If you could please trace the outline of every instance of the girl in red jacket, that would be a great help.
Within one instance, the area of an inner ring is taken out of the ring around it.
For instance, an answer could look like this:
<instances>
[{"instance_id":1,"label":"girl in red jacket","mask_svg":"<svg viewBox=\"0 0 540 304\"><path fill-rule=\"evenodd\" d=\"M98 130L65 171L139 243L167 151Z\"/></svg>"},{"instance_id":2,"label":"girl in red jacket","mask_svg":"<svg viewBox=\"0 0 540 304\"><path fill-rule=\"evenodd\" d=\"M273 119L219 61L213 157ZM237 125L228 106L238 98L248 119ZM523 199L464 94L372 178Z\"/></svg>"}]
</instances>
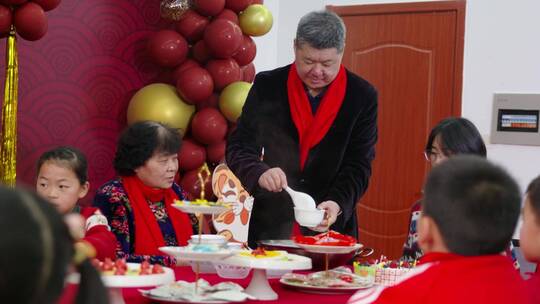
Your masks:
<instances>
[{"instance_id":1,"label":"girl in red jacket","mask_svg":"<svg viewBox=\"0 0 540 304\"><path fill-rule=\"evenodd\" d=\"M87 207L79 207L77 202L88 194L89 187L86 157L77 149L70 147L59 147L42 154L37 163L37 173L36 190L38 194L53 204L60 213L66 215L73 212L79 212L85 220L84 227L84 236L75 246L83 246L90 255L95 255L98 259L103 260L107 257L115 259L116 239L110 230L107 220L99 211L97 208Z\"/></svg>"}]
</instances>

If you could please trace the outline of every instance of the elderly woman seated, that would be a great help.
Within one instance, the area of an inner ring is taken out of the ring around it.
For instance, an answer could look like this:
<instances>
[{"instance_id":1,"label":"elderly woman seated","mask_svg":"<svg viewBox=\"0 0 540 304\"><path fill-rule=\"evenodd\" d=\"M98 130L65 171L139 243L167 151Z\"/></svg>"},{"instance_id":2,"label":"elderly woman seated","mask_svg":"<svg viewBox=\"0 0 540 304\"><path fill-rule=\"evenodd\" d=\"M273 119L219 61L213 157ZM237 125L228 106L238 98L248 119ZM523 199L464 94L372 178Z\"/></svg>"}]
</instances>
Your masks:
<instances>
[{"instance_id":1,"label":"elderly woman seated","mask_svg":"<svg viewBox=\"0 0 540 304\"><path fill-rule=\"evenodd\" d=\"M152 263L160 263L166 265L174 265L176 260L162 254L158 248L162 246L186 246L187 241L196 229L194 217L178 210L171 206L175 200L184 198L180 187L174 182L178 169L178 159L177 154L181 144L181 137L177 130L156 122L146 121L136 123L128 127L121 135L118 141L114 164L118 177L106 183L99 188L94 199L94 206L98 207L107 218L118 241L117 256L126 258L130 262L140 262L147 259Z\"/></svg>"}]
</instances>

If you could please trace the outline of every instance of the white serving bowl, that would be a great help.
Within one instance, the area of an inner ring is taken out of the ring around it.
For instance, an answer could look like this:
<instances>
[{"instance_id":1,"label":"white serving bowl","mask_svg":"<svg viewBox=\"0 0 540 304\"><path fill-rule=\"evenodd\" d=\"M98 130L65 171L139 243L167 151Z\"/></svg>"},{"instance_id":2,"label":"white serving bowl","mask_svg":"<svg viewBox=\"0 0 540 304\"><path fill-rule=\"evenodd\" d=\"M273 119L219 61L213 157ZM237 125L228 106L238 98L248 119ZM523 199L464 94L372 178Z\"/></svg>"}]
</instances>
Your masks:
<instances>
[{"instance_id":1,"label":"white serving bowl","mask_svg":"<svg viewBox=\"0 0 540 304\"><path fill-rule=\"evenodd\" d=\"M323 221L325 213L325 210L319 209L304 209L294 208L294 210L295 218L299 225L306 227L315 227L321 223Z\"/></svg>"},{"instance_id":2,"label":"white serving bowl","mask_svg":"<svg viewBox=\"0 0 540 304\"><path fill-rule=\"evenodd\" d=\"M200 244L213 244L222 246L226 244L227 240L225 236L212 234L203 234L201 235L200 236ZM192 235L191 238L190 243L193 244L198 244L199 242L199 235Z\"/></svg>"}]
</instances>

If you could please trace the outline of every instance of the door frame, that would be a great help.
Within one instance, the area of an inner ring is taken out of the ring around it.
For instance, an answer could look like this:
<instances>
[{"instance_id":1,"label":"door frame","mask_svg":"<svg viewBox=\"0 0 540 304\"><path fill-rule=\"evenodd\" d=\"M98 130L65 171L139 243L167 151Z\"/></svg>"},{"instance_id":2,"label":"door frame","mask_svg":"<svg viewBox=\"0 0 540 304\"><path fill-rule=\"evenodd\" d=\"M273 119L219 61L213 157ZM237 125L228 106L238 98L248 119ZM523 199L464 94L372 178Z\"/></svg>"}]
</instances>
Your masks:
<instances>
[{"instance_id":1,"label":"door frame","mask_svg":"<svg viewBox=\"0 0 540 304\"><path fill-rule=\"evenodd\" d=\"M412 12L433 12L456 11L456 39L454 53L454 77L452 87L452 116L461 116L463 80L463 60L464 48L465 20L466 0L455 0L453 1L438 1L420 2L398 3L364 4L345 6L326 5L326 9L334 12L340 16L370 15L383 14L396 14Z\"/></svg>"}]
</instances>

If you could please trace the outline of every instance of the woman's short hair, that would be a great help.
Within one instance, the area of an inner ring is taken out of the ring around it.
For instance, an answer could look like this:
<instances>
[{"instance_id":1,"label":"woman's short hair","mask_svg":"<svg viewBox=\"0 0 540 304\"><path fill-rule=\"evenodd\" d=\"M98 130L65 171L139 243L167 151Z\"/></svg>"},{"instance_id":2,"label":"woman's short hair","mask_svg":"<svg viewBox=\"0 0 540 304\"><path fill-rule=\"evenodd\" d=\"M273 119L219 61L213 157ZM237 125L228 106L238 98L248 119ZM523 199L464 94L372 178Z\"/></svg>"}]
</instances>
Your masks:
<instances>
[{"instance_id":1,"label":"woman's short hair","mask_svg":"<svg viewBox=\"0 0 540 304\"><path fill-rule=\"evenodd\" d=\"M459 117L451 117L442 120L431 130L425 149L426 152L431 152L434 142L437 137L439 138L442 150L441 152L446 156L461 154L471 154L480 156L485 158L487 153L485 144L478 130L472 122L465 118Z\"/></svg>"},{"instance_id":2,"label":"woman's short hair","mask_svg":"<svg viewBox=\"0 0 540 304\"><path fill-rule=\"evenodd\" d=\"M114 159L114 167L118 175L123 176L131 176L135 174L134 170L144 165L147 160L157 153L172 154L178 153L181 145L181 136L178 130L161 123L152 121L141 121L133 124L123 131L118 140L116 153Z\"/></svg>"},{"instance_id":3,"label":"woman's short hair","mask_svg":"<svg viewBox=\"0 0 540 304\"><path fill-rule=\"evenodd\" d=\"M333 12L324 10L311 12L302 17L299 22L296 33L295 44L298 47L307 44L316 49L325 49L336 48L339 54L344 50L345 42L346 28L341 18Z\"/></svg>"},{"instance_id":4,"label":"woman's short hair","mask_svg":"<svg viewBox=\"0 0 540 304\"><path fill-rule=\"evenodd\" d=\"M43 164L48 161L52 161L56 162L60 165L64 166L73 171L76 175L81 185L85 184L88 180L88 167L87 160L83 153L79 150L75 148L66 146L61 146L45 152L41 155L37 163L37 174L38 174Z\"/></svg>"}]
</instances>

